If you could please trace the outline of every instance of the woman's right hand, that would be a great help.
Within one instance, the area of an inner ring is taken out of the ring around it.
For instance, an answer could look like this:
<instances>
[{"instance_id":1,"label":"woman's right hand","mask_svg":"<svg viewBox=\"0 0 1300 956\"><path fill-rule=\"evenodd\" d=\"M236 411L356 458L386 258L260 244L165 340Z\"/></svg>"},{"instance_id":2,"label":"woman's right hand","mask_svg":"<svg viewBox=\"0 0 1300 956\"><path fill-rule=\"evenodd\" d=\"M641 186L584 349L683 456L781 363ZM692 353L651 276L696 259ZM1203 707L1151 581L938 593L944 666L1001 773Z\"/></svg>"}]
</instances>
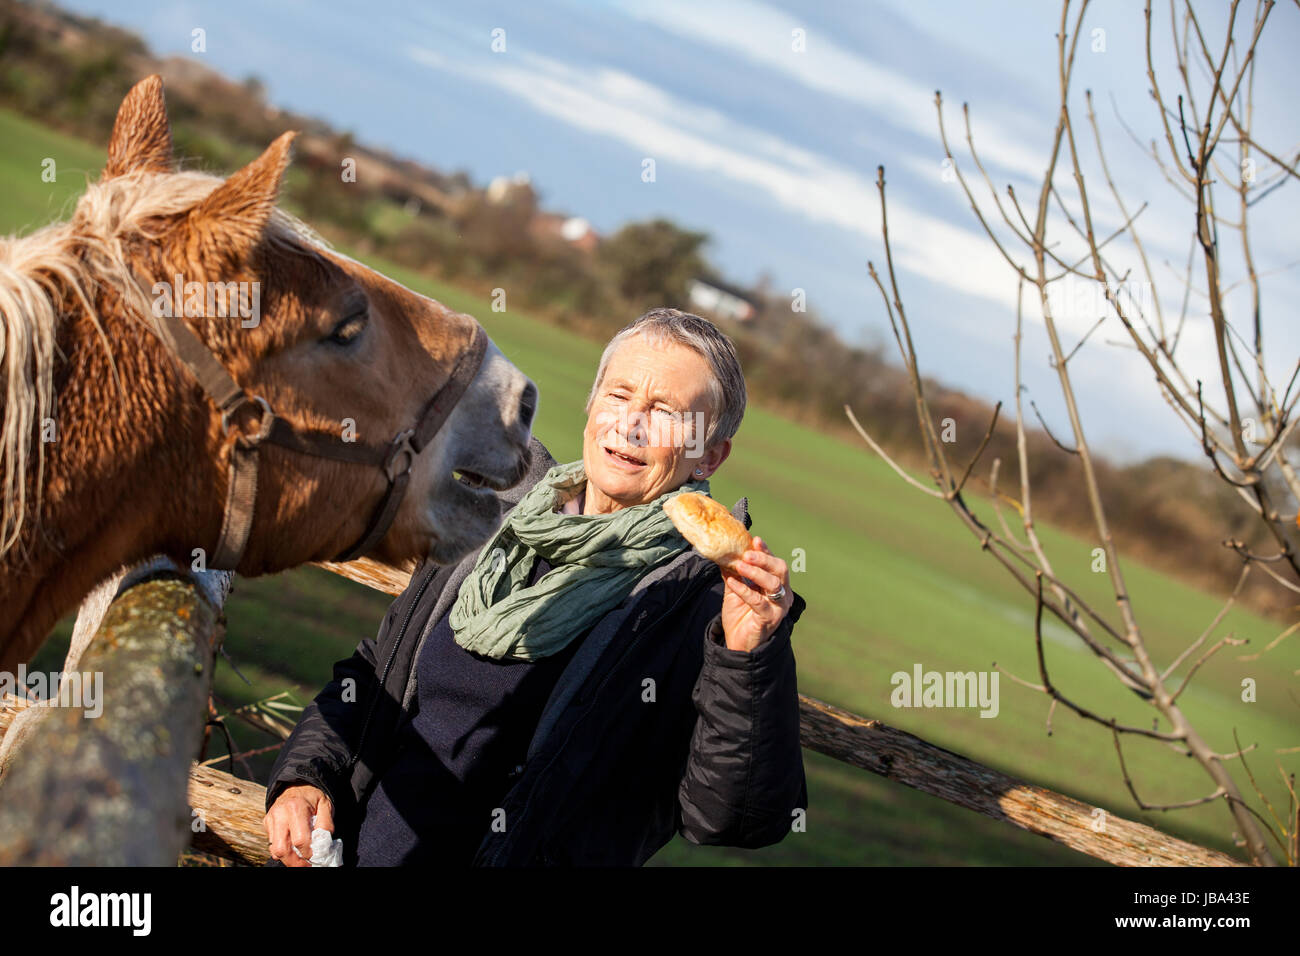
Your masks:
<instances>
[{"instance_id":1,"label":"woman's right hand","mask_svg":"<svg viewBox=\"0 0 1300 956\"><path fill-rule=\"evenodd\" d=\"M316 827L334 833L331 801L323 791L313 785L295 785L285 789L274 802L264 819L271 855L287 866L310 867L312 815L316 816Z\"/></svg>"}]
</instances>

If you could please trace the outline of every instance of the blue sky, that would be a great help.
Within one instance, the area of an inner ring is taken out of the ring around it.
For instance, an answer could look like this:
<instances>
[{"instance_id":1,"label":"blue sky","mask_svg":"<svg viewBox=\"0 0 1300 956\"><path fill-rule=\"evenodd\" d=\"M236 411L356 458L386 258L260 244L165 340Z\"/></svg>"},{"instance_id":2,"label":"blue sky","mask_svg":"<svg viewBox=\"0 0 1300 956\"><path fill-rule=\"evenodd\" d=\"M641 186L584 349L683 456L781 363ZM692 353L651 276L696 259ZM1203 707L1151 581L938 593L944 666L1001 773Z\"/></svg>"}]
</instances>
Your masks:
<instances>
[{"instance_id":1,"label":"blue sky","mask_svg":"<svg viewBox=\"0 0 1300 956\"><path fill-rule=\"evenodd\" d=\"M1013 401L1014 273L984 236L957 184L944 174L932 94L941 88L953 151L986 206L988 198L965 151L960 104L969 101L977 147L994 181L1033 202L1044 168L1056 113L1055 40L1060 6L1044 1L821 3L680 0L645 2L412 3L273 0L181 2L66 0L65 6L131 28L158 53L194 56L237 79L256 73L277 105L323 118L363 140L446 170L465 169L477 183L526 169L548 207L584 216L606 234L629 220L663 215L712 235L708 255L728 277L748 284L767 269L777 290L805 289L808 303L850 341L892 343L887 318L864 263L883 260L874 178L878 163L888 168L891 239L923 372L989 400ZM1076 70L1075 123L1099 233L1107 234L1124 221L1101 179L1081 92L1092 88L1112 171L1130 211L1149 203L1138 220L1166 311L1178 312L1183 289L1173 267L1187 258L1192 213L1118 124L1115 108L1142 141L1162 134L1146 83L1141 3L1100 0L1089 11ZM1143 365L1112 316L1070 363L1087 435L1094 447L1122 461L1164 452L1194 458L1198 444L1163 402ZM1300 11L1279 3L1265 33L1256 85L1256 128L1275 151L1295 151L1300 125L1289 101L1297 87ZM1253 211L1253 249L1259 271L1281 270L1297 258L1294 225L1300 216L1300 184L1291 183ZM1263 304L1272 378L1285 382L1300 351L1300 324L1290 317L1300 289L1299 269L1267 276ZM1026 309L1023 380L1057 435L1070 433L1040 313ZM1216 366L1203 302L1191 296L1183 347L1191 372L1212 382ZM1100 314L1079 306L1058 319L1067 352ZM1167 10L1158 11L1157 70L1170 64ZM1245 288L1237 288L1229 317L1248 335ZM1220 6L1203 4L1208 34L1222 29ZM1112 246L1120 269L1138 264L1130 247ZM206 30L206 53L191 53L191 30ZM645 157L656 159L655 182L640 178ZM1228 238L1227 267L1234 278L1236 241ZM504 30L505 51L491 50L495 29ZM804 31L804 51L791 49L795 29ZM1080 248L1061 231L1063 256ZM1068 175L1056 180L1071 204Z\"/></svg>"}]
</instances>

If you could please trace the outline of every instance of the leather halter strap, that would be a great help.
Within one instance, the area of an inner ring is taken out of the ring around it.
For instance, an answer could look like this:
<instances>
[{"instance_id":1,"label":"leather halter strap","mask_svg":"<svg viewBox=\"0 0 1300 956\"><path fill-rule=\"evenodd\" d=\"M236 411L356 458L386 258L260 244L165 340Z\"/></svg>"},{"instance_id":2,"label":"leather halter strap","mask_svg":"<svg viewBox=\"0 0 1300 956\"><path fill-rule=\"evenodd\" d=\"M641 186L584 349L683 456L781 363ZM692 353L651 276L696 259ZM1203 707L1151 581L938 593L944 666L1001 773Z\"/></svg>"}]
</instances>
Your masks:
<instances>
[{"instance_id":1,"label":"leather halter strap","mask_svg":"<svg viewBox=\"0 0 1300 956\"><path fill-rule=\"evenodd\" d=\"M408 485L414 459L440 430L480 369L489 339L482 326L475 322L471 343L458 359L447 383L425 404L414 427L401 431L385 445L350 442L331 433L299 430L275 413L261 396L249 396L189 326L178 316L161 316L155 325L166 348L186 367L221 414L223 431L228 434L234 421L237 432L232 448L225 508L218 543L206 566L212 569L235 570L249 541L256 502L259 448L266 442L306 455L380 467L389 484L364 533L357 542L332 559L337 562L351 561L378 545L391 526ZM254 417L248 425L237 424L251 411Z\"/></svg>"}]
</instances>

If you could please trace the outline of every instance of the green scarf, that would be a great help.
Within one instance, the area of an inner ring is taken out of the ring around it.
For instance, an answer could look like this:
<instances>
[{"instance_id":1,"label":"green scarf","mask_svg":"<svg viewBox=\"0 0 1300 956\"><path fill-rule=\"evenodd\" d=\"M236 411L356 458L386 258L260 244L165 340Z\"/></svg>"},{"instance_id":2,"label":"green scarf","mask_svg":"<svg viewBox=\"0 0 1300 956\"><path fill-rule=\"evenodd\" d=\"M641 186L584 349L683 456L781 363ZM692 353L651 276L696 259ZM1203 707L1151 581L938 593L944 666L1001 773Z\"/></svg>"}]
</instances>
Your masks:
<instances>
[{"instance_id":1,"label":"green scarf","mask_svg":"<svg viewBox=\"0 0 1300 956\"><path fill-rule=\"evenodd\" d=\"M587 479L582 460L554 466L523 496L482 551L459 590L449 618L458 646L495 659L538 659L558 652L624 600L644 573L690 547L661 507L665 500L683 492L709 493L709 480L689 481L651 501L605 514L558 514L553 511L583 492ZM525 586L539 554L554 566L531 587Z\"/></svg>"}]
</instances>

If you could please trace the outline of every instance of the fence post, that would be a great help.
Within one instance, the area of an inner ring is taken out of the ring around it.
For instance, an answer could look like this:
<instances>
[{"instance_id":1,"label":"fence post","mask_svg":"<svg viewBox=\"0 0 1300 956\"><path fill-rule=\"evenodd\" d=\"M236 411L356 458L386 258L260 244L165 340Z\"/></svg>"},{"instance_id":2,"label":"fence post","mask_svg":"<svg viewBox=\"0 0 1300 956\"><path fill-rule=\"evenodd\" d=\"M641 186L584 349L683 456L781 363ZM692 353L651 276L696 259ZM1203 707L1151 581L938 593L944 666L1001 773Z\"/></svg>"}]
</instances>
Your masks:
<instances>
[{"instance_id":1,"label":"fence post","mask_svg":"<svg viewBox=\"0 0 1300 956\"><path fill-rule=\"evenodd\" d=\"M155 571L125 588L110 607L76 667L61 683L59 706L50 706L0 780L0 865L174 865L196 827L186 798L191 763L198 751L205 722L215 654L221 639L220 609L229 586L229 575L217 575L202 585L177 571Z\"/></svg>"}]
</instances>

